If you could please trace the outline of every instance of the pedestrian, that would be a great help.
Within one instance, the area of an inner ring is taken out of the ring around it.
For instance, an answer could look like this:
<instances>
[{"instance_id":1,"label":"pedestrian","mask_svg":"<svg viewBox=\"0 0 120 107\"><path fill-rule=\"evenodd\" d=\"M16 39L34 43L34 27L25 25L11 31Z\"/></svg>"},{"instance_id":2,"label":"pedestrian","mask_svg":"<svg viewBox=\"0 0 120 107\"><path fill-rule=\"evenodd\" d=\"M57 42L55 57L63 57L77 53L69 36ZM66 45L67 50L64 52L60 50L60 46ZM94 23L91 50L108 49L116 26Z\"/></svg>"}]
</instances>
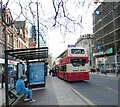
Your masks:
<instances>
[{"instance_id":1,"label":"pedestrian","mask_svg":"<svg viewBox=\"0 0 120 107\"><path fill-rule=\"evenodd\" d=\"M52 71L53 70L49 70L49 75L51 75Z\"/></svg>"},{"instance_id":2,"label":"pedestrian","mask_svg":"<svg viewBox=\"0 0 120 107\"><path fill-rule=\"evenodd\" d=\"M32 90L25 87L25 83L24 82L26 79L26 75L22 75L20 78L20 79L17 80L16 85L16 89L17 95L21 95L24 94L24 101L27 101L33 102L37 101L33 99L32 96ZM28 97L29 95L29 99Z\"/></svg>"},{"instance_id":3,"label":"pedestrian","mask_svg":"<svg viewBox=\"0 0 120 107\"><path fill-rule=\"evenodd\" d=\"M52 76L55 76L55 73L53 68L52 71Z\"/></svg>"},{"instance_id":4,"label":"pedestrian","mask_svg":"<svg viewBox=\"0 0 120 107\"><path fill-rule=\"evenodd\" d=\"M100 71L98 67L97 66L97 75Z\"/></svg>"},{"instance_id":5,"label":"pedestrian","mask_svg":"<svg viewBox=\"0 0 120 107\"><path fill-rule=\"evenodd\" d=\"M1 88L4 88L5 76L5 72L3 70L2 75L2 79Z\"/></svg>"}]
</instances>

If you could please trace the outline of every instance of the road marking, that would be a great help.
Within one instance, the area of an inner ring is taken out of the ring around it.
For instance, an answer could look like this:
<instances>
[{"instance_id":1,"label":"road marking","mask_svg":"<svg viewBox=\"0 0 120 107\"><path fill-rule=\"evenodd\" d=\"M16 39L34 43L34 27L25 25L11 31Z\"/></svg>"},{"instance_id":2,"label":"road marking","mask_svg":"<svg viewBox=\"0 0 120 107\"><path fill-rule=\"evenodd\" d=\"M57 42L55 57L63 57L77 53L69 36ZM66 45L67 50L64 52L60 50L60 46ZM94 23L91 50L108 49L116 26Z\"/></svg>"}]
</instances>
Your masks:
<instances>
[{"instance_id":1,"label":"road marking","mask_svg":"<svg viewBox=\"0 0 120 107\"><path fill-rule=\"evenodd\" d=\"M103 82L96 80L95 81L102 84L103 84Z\"/></svg>"},{"instance_id":2,"label":"road marking","mask_svg":"<svg viewBox=\"0 0 120 107\"><path fill-rule=\"evenodd\" d=\"M119 93L120 93L120 92L118 92L118 91L114 89L109 87L104 87L106 88L117 93Z\"/></svg>"},{"instance_id":3,"label":"road marking","mask_svg":"<svg viewBox=\"0 0 120 107\"><path fill-rule=\"evenodd\" d=\"M68 87L74 92L85 102L89 105L95 105L93 106L96 107L98 106L95 106L96 105L92 102L86 97L81 94L76 90L67 84L66 83L67 87Z\"/></svg>"},{"instance_id":4,"label":"road marking","mask_svg":"<svg viewBox=\"0 0 120 107\"><path fill-rule=\"evenodd\" d=\"M104 87L109 90L112 91L117 92L115 93L120 93L120 91L114 89L106 86L107 87L103 86L105 85L99 84L103 82L97 81L98 83L93 83L96 85L101 86L99 87Z\"/></svg>"}]
</instances>

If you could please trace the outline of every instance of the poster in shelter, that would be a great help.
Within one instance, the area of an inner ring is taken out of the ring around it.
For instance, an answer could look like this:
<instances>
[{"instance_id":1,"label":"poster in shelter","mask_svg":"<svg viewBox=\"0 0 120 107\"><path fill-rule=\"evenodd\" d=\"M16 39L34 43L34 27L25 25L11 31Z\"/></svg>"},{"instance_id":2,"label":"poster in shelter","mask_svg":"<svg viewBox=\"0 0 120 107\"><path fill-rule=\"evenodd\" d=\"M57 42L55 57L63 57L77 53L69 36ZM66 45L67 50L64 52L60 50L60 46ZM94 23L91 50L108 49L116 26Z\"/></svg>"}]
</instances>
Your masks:
<instances>
[{"instance_id":1,"label":"poster in shelter","mask_svg":"<svg viewBox=\"0 0 120 107\"><path fill-rule=\"evenodd\" d=\"M32 62L34 63L29 63L29 79L30 85L37 84L44 84L45 82L45 69L44 62Z\"/></svg>"},{"instance_id":2,"label":"poster in shelter","mask_svg":"<svg viewBox=\"0 0 120 107\"><path fill-rule=\"evenodd\" d=\"M24 73L23 68L23 64L19 63L18 62L17 66L18 71L17 69L18 72L18 80Z\"/></svg>"}]
</instances>

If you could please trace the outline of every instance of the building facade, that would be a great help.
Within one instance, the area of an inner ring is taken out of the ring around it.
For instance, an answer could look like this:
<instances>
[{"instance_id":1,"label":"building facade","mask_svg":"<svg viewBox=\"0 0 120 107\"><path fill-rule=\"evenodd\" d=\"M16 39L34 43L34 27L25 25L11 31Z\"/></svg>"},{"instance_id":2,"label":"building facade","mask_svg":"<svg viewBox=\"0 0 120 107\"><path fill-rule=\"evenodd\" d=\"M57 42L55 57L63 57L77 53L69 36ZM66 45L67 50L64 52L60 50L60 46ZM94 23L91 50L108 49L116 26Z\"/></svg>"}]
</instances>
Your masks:
<instances>
[{"instance_id":1,"label":"building facade","mask_svg":"<svg viewBox=\"0 0 120 107\"><path fill-rule=\"evenodd\" d=\"M24 48L28 48L29 41L28 38L28 29L26 25L26 23L24 20L23 22L22 26L23 25L19 30L15 24L16 22L14 23L13 24L13 19L10 9L0 9L1 10L0 13L1 11L0 24L0 72L1 74L4 70L5 59L5 55L4 51L6 50L13 49ZM10 57L9 56L8 64L11 65L16 65L17 63L18 62L14 59ZM17 22L20 26L21 24L21 22ZM19 32L17 31L21 31L21 33Z\"/></svg>"},{"instance_id":2,"label":"building facade","mask_svg":"<svg viewBox=\"0 0 120 107\"><path fill-rule=\"evenodd\" d=\"M36 26L34 24L32 27L31 25L30 32L30 38L33 38L34 42L37 43L36 38Z\"/></svg>"},{"instance_id":3,"label":"building facade","mask_svg":"<svg viewBox=\"0 0 120 107\"><path fill-rule=\"evenodd\" d=\"M11 13L9 9L2 9L1 17L0 22L0 72L3 72L4 71L4 67L5 61L4 62L5 57L4 50L9 49L13 49L17 47L17 45L15 45L15 42L17 38L16 33L17 35L16 29L13 24L12 25L13 19ZM13 64L14 63L13 59L9 58L9 59L8 63L11 64Z\"/></svg>"},{"instance_id":4,"label":"building facade","mask_svg":"<svg viewBox=\"0 0 120 107\"><path fill-rule=\"evenodd\" d=\"M103 2L102 4L97 7L93 14L93 32L94 46L95 46L93 51L95 52L93 54L96 61L96 66L102 71L103 71L111 73L118 73L116 72L120 71L120 11L119 13L120 7L120 2Z\"/></svg>"},{"instance_id":5,"label":"building facade","mask_svg":"<svg viewBox=\"0 0 120 107\"><path fill-rule=\"evenodd\" d=\"M36 48L36 44L33 38L29 38L29 48Z\"/></svg>"},{"instance_id":6,"label":"building facade","mask_svg":"<svg viewBox=\"0 0 120 107\"><path fill-rule=\"evenodd\" d=\"M89 58L89 63L91 67L94 67L92 55L92 51L94 46L93 45L93 36L90 34L86 34L84 35L80 35L80 37L75 44L75 46L79 47L83 47L86 51L87 55Z\"/></svg>"},{"instance_id":7,"label":"building facade","mask_svg":"<svg viewBox=\"0 0 120 107\"><path fill-rule=\"evenodd\" d=\"M28 28L26 24L26 21L16 21L15 20L14 25L17 30L18 42L18 48L28 48L29 46L28 32Z\"/></svg>"}]
</instances>

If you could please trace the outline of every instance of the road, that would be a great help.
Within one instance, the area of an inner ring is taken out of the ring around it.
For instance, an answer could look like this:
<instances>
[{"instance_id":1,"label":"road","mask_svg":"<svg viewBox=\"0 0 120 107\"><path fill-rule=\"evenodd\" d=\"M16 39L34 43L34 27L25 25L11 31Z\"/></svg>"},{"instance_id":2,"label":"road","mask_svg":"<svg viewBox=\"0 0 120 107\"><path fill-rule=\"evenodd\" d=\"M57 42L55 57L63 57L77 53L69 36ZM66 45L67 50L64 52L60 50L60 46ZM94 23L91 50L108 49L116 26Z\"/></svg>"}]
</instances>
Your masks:
<instances>
[{"instance_id":1,"label":"road","mask_svg":"<svg viewBox=\"0 0 120 107\"><path fill-rule=\"evenodd\" d=\"M98 105L118 105L118 94L120 94L120 91L118 91L118 79L117 77L109 76L102 75L98 74L90 74L90 80L88 81L74 82L70 83L66 82L67 84L68 85L74 89L75 91L83 96L84 96L84 100L85 98L93 103L93 104Z\"/></svg>"}]
</instances>

